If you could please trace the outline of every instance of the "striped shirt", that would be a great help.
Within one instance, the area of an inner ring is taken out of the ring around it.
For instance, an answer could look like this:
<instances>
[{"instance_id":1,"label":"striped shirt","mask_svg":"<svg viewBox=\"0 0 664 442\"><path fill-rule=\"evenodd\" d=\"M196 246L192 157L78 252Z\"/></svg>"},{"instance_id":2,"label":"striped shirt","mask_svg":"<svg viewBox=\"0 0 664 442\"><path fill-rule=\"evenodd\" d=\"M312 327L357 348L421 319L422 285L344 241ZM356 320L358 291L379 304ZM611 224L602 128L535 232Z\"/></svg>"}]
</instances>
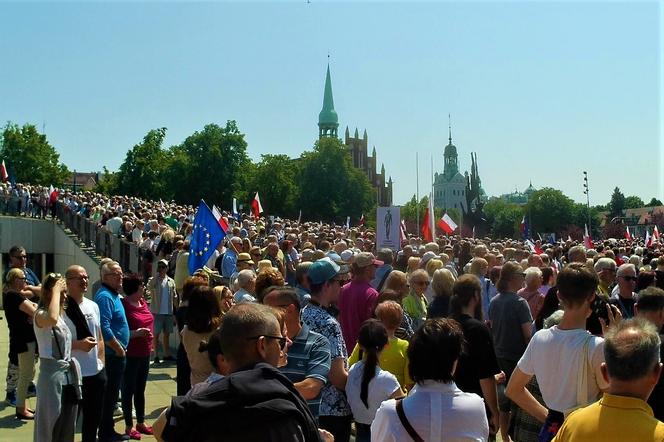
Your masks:
<instances>
[{"instance_id":1,"label":"striped shirt","mask_svg":"<svg viewBox=\"0 0 664 442\"><path fill-rule=\"evenodd\" d=\"M287 365L279 370L294 383L300 382L308 378L320 380L325 386L326 385L331 362L329 341L325 337L318 333L311 331L306 324L302 324L302 328L298 334L293 340L292 344L288 351ZM318 419L321 400L320 392L317 397L307 401L310 410L316 419Z\"/></svg>"}]
</instances>

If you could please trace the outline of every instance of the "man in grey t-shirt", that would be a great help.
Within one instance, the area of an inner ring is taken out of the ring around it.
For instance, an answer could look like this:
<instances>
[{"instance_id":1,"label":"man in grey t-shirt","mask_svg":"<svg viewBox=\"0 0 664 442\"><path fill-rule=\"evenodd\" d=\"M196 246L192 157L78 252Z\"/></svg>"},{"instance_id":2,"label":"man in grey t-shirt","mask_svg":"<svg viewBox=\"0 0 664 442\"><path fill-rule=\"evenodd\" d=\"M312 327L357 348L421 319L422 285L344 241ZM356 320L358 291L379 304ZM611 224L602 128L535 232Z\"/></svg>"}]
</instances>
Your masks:
<instances>
[{"instance_id":1,"label":"man in grey t-shirt","mask_svg":"<svg viewBox=\"0 0 664 442\"><path fill-rule=\"evenodd\" d=\"M491 300L489 307L489 316L493 337L495 352L499 367L504 372L506 377L505 382L499 385L499 393L500 429L503 440L507 440L507 432L509 425L511 402L504 394L504 388L519 360L524 352L531 337L532 323L533 319L527 301L515 293L524 286L525 273L518 263L511 261L503 264L497 284L498 295Z\"/></svg>"}]
</instances>

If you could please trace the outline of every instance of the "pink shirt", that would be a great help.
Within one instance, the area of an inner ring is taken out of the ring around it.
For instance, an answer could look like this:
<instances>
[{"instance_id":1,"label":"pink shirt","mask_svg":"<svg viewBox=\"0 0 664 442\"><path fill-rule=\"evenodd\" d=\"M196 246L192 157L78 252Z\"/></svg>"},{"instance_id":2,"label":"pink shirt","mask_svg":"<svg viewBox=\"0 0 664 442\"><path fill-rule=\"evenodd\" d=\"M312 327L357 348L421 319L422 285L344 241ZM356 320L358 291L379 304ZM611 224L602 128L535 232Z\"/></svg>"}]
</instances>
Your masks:
<instances>
[{"instance_id":1,"label":"pink shirt","mask_svg":"<svg viewBox=\"0 0 664 442\"><path fill-rule=\"evenodd\" d=\"M122 303L124 307L127 320L130 331L142 328L149 328L152 334L154 332L153 327L154 319L145 300L140 300L140 306L136 307L126 298L122 298ZM149 337L135 337L130 339L126 351L126 355L130 357L149 357L152 349L152 339Z\"/></svg>"},{"instance_id":2,"label":"pink shirt","mask_svg":"<svg viewBox=\"0 0 664 442\"><path fill-rule=\"evenodd\" d=\"M351 281L342 287L339 298L338 305L340 312L340 322L344 339L348 349L354 348L358 338L360 328L363 322L373 316L373 312L378 293L368 282Z\"/></svg>"},{"instance_id":3,"label":"pink shirt","mask_svg":"<svg viewBox=\"0 0 664 442\"><path fill-rule=\"evenodd\" d=\"M517 293L518 295L526 300L530 308L533 320L536 319L542 307L544 301L545 295L538 291L532 292L528 292L526 288L521 288Z\"/></svg>"}]
</instances>

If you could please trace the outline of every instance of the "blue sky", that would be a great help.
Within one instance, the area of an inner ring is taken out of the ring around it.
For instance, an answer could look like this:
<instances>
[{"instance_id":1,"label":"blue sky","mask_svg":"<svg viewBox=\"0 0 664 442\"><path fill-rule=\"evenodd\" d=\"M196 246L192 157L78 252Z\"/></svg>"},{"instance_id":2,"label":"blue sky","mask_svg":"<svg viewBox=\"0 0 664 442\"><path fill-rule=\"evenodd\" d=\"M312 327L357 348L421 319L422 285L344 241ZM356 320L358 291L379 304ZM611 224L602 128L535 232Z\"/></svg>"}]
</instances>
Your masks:
<instances>
[{"instance_id":1,"label":"blue sky","mask_svg":"<svg viewBox=\"0 0 664 442\"><path fill-rule=\"evenodd\" d=\"M420 194L430 185L431 157L435 169L442 172L442 151L447 142L447 115L451 112L453 142L458 147L461 170L470 169L470 151L477 152L482 183L489 196L533 186L558 188L577 201L583 201L582 170L588 170L592 204L606 204L616 184L627 195L664 198L661 114L662 92L662 12L657 2L518 2L358 3L321 2L295 3L0 3L0 54L0 121L45 125L46 133L68 167L82 171L118 168L128 150L152 128L168 127L166 145L176 144L204 125L234 119L246 135L249 155L256 160L264 153L284 153L294 157L311 148L317 136L317 118L322 102L325 69L329 51L335 104L339 116L341 136L346 126L368 132L369 142L395 183L395 204L403 203L415 193L415 151L420 153Z\"/></svg>"}]
</instances>

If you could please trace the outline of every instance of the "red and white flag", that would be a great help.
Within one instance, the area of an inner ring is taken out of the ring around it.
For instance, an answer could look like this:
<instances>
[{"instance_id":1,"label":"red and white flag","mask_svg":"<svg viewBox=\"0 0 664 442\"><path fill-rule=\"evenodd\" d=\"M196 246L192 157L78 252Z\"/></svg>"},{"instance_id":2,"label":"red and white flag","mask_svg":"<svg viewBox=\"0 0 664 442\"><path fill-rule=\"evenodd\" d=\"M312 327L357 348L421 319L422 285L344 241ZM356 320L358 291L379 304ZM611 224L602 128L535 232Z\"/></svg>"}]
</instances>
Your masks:
<instances>
[{"instance_id":1,"label":"red and white flag","mask_svg":"<svg viewBox=\"0 0 664 442\"><path fill-rule=\"evenodd\" d=\"M400 241L402 242L407 241L408 237L406 228L404 220L402 219L400 223Z\"/></svg>"},{"instance_id":2,"label":"red and white flag","mask_svg":"<svg viewBox=\"0 0 664 442\"><path fill-rule=\"evenodd\" d=\"M653 242L653 238L650 234L650 232L646 229L645 243L645 247L647 248L652 246Z\"/></svg>"},{"instance_id":3,"label":"red and white flag","mask_svg":"<svg viewBox=\"0 0 664 442\"><path fill-rule=\"evenodd\" d=\"M631 241L632 239L631 232L630 234L629 228L630 227L626 226L625 237L628 241Z\"/></svg>"},{"instance_id":4,"label":"red and white flag","mask_svg":"<svg viewBox=\"0 0 664 442\"><path fill-rule=\"evenodd\" d=\"M263 211L263 210L259 197L258 192L256 192L255 196L251 203L252 211L254 217L258 218Z\"/></svg>"},{"instance_id":5,"label":"red and white flag","mask_svg":"<svg viewBox=\"0 0 664 442\"><path fill-rule=\"evenodd\" d=\"M657 225L656 224L653 230L653 235L652 235L654 239L659 241L660 237L660 236Z\"/></svg>"},{"instance_id":6,"label":"red and white flag","mask_svg":"<svg viewBox=\"0 0 664 442\"><path fill-rule=\"evenodd\" d=\"M365 218L363 213L359 221L359 226L364 226L365 222Z\"/></svg>"},{"instance_id":7,"label":"red and white flag","mask_svg":"<svg viewBox=\"0 0 664 442\"><path fill-rule=\"evenodd\" d=\"M586 225L588 224L584 225L585 229L583 239L585 248L587 249L591 249L595 248L593 246L592 239L588 231L588 226Z\"/></svg>"},{"instance_id":8,"label":"red and white flag","mask_svg":"<svg viewBox=\"0 0 664 442\"><path fill-rule=\"evenodd\" d=\"M58 195L58 191L51 185L50 184L49 191L49 200L50 204L53 204L57 199Z\"/></svg>"},{"instance_id":9,"label":"red and white flag","mask_svg":"<svg viewBox=\"0 0 664 442\"><path fill-rule=\"evenodd\" d=\"M9 179L6 167L5 162L3 159L2 162L0 166L0 174L2 181L3 182L5 182Z\"/></svg>"},{"instance_id":10,"label":"red and white flag","mask_svg":"<svg viewBox=\"0 0 664 442\"><path fill-rule=\"evenodd\" d=\"M457 225L447 213L445 213L441 219L439 219L437 224L448 236L456 230L458 226Z\"/></svg>"},{"instance_id":11,"label":"red and white flag","mask_svg":"<svg viewBox=\"0 0 664 442\"><path fill-rule=\"evenodd\" d=\"M217 221L224 232L225 234L228 230L228 224L227 220L223 217L216 205L213 205L212 212Z\"/></svg>"}]
</instances>

